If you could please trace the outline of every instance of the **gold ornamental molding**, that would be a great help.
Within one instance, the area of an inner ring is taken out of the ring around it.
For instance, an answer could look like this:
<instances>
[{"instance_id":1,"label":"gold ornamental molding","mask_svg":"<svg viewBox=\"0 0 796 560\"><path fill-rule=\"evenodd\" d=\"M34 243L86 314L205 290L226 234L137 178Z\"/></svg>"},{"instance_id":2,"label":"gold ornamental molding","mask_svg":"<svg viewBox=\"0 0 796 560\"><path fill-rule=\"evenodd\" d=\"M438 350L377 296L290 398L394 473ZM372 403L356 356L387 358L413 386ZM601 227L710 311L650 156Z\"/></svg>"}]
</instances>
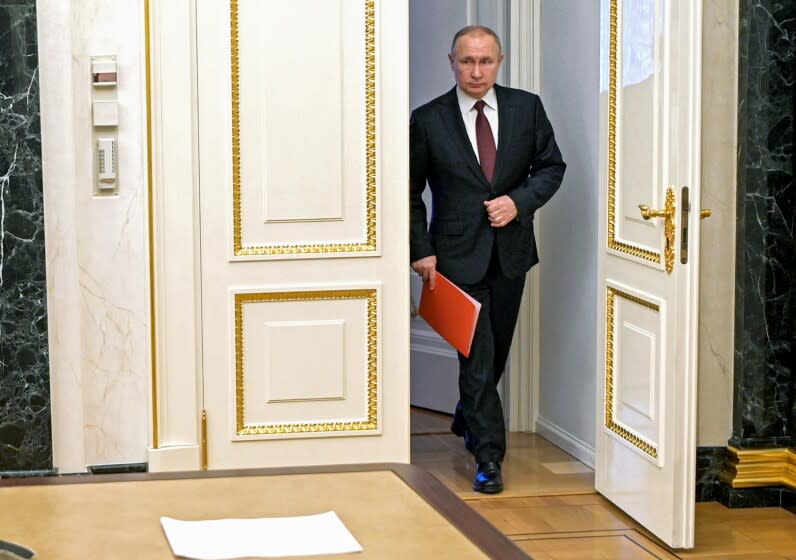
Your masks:
<instances>
[{"instance_id":1,"label":"gold ornamental molding","mask_svg":"<svg viewBox=\"0 0 796 560\"><path fill-rule=\"evenodd\" d=\"M724 470L719 476L719 480L733 488L748 488L778 486L786 486L796 491L796 448L757 449L743 450L728 445L728 456L725 461Z\"/></svg>"},{"instance_id":2,"label":"gold ornamental molding","mask_svg":"<svg viewBox=\"0 0 796 560\"><path fill-rule=\"evenodd\" d=\"M609 286L607 290L606 323L606 347L605 370L605 412L604 421L605 427L629 443L654 459L658 459L658 451L657 447L625 427L617 423L614 416L614 335L616 298L620 297L643 306L657 312L660 306Z\"/></svg>"},{"instance_id":3,"label":"gold ornamental molding","mask_svg":"<svg viewBox=\"0 0 796 560\"><path fill-rule=\"evenodd\" d=\"M152 96L152 49L150 0L144 0L145 65L146 91L145 95L146 113L147 191L148 265L150 331L149 335L150 353L150 374L152 449L159 449L159 414L157 332L156 328L157 322L155 262L154 191L153 181Z\"/></svg>"},{"instance_id":4,"label":"gold ornamental molding","mask_svg":"<svg viewBox=\"0 0 796 560\"><path fill-rule=\"evenodd\" d=\"M608 227L607 243L610 249L658 264L661 264L661 254L626 242L617 240L616 233L617 143L617 106L618 24L618 0L610 0L609 30L609 85L608 108Z\"/></svg>"},{"instance_id":5,"label":"gold ornamental molding","mask_svg":"<svg viewBox=\"0 0 796 560\"><path fill-rule=\"evenodd\" d=\"M664 213L669 216L665 221L664 225L665 245L664 251L665 259L665 268L667 273L671 274L674 268L675 250L675 195L673 187L669 186L667 190Z\"/></svg>"},{"instance_id":6,"label":"gold ornamental molding","mask_svg":"<svg viewBox=\"0 0 796 560\"><path fill-rule=\"evenodd\" d=\"M242 236L241 185L240 113L239 17L238 0L230 0L231 81L232 113L233 220L233 250L235 256L276 256L375 252L377 247L376 207L376 95L375 28L375 0L364 0L365 50L365 79L363 85L365 89L366 179L365 200L365 242L302 244L277 244L271 245L243 244Z\"/></svg>"},{"instance_id":7,"label":"gold ornamental molding","mask_svg":"<svg viewBox=\"0 0 796 560\"><path fill-rule=\"evenodd\" d=\"M378 368L377 289L350 289L345 290L290 291L284 292L236 293L234 302L235 308L235 361L236 435L241 436L299 434L362 431L372 431L378 428ZM367 418L363 420L307 423L259 424L245 424L245 397L243 344L244 338L243 307L249 303L345 300L366 300L367 307Z\"/></svg>"}]
</instances>

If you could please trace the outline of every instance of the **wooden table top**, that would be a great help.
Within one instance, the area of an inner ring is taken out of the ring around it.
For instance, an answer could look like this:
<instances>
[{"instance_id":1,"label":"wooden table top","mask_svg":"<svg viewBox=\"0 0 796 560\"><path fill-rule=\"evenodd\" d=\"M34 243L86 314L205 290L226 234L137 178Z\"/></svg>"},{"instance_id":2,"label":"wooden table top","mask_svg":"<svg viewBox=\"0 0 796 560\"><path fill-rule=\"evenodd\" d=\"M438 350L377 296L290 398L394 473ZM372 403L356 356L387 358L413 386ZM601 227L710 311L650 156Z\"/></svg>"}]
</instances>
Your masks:
<instances>
[{"instance_id":1,"label":"wooden table top","mask_svg":"<svg viewBox=\"0 0 796 560\"><path fill-rule=\"evenodd\" d=\"M498 558L502 560L528 559L526 554L431 475L415 466L400 464L371 465L133 474L14 478L0 480L0 538L35 549L38 558L74 558L157 559L174 557L160 526L160 516L186 520L296 516L335 511L364 549L363 553L323 556L330 559L469 559Z\"/></svg>"}]
</instances>

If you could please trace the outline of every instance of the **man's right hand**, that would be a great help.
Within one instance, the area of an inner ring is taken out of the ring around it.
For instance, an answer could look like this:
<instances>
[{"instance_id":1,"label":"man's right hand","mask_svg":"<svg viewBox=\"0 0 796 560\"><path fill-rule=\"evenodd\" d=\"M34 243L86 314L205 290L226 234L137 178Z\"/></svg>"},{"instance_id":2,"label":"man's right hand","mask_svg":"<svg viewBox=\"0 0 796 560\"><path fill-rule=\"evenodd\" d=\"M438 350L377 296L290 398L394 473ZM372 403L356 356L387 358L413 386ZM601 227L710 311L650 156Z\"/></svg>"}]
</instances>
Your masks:
<instances>
[{"instance_id":1,"label":"man's right hand","mask_svg":"<svg viewBox=\"0 0 796 560\"><path fill-rule=\"evenodd\" d=\"M424 282L428 282L430 291L435 289L435 277L437 260L435 255L432 255L413 262L411 264L412 269L419 275L421 276Z\"/></svg>"}]
</instances>

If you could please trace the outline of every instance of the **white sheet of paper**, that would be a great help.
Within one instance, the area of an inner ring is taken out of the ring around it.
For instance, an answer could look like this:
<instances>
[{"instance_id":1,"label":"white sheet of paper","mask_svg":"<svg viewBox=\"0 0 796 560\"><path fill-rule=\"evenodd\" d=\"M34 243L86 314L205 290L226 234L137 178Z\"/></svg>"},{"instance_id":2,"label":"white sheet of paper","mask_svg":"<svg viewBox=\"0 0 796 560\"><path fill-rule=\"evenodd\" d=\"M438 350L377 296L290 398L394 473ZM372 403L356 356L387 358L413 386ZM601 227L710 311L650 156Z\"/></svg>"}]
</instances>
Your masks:
<instances>
[{"instance_id":1,"label":"white sheet of paper","mask_svg":"<svg viewBox=\"0 0 796 560\"><path fill-rule=\"evenodd\" d=\"M246 557L286 557L291 556L336 554L358 552L364 550L334 512L330 511L322 514L297 517L243 519L228 519L197 521L183 521L165 517L159 518L174 555L199 560L223 560Z\"/></svg>"}]
</instances>

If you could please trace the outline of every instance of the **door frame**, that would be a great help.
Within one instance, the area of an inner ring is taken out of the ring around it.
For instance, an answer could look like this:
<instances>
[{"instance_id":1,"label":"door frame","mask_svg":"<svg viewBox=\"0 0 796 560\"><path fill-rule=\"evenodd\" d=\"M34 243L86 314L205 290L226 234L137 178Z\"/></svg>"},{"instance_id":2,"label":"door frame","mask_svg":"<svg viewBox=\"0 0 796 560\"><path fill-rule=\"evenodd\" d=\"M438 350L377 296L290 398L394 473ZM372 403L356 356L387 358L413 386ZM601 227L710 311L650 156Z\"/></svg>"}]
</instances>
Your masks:
<instances>
[{"instance_id":1,"label":"door frame","mask_svg":"<svg viewBox=\"0 0 796 560\"><path fill-rule=\"evenodd\" d=\"M508 86L538 93L540 89L541 59L541 0L467 0L466 11L467 24L489 24L504 40L505 59L501 79ZM514 337L505 374L498 387L503 399L507 428L511 431L536 432L540 370L539 353L540 314L538 269L534 268L527 276ZM458 370L456 354L445 341L427 327L412 328L411 339L411 350L454 362L454 368ZM419 293L420 282L412 272L411 276L415 291ZM537 238L538 242L541 219L537 217Z\"/></svg>"},{"instance_id":2,"label":"door frame","mask_svg":"<svg viewBox=\"0 0 796 560\"><path fill-rule=\"evenodd\" d=\"M540 363L540 284L538 268L534 267L527 276L524 293L509 357L509 365L504 397L508 399L508 430L513 431L536 432L539 403ZM539 93L541 84L541 0L510 0L508 61L509 65L509 86ZM536 223L536 240L539 241L541 213Z\"/></svg>"},{"instance_id":3,"label":"door frame","mask_svg":"<svg viewBox=\"0 0 796 560\"><path fill-rule=\"evenodd\" d=\"M200 261L198 251L198 155L196 87L195 14L193 0L176 0L169 2L145 0L146 18L147 77L146 86L150 198L149 211L151 358L151 436L148 458L150 471L198 470L201 466L201 420L200 404L203 400L201 349ZM169 347L183 348L180 354L164 351ZM169 291L176 277L181 289ZM189 205L183 204L186 199L194 202Z\"/></svg>"},{"instance_id":4,"label":"door frame","mask_svg":"<svg viewBox=\"0 0 796 560\"><path fill-rule=\"evenodd\" d=\"M201 242L199 213L199 134L197 20L196 0L175 0L167 3L144 0L145 18L148 181L149 185L149 240L151 352L150 445L146 451L150 471L196 470L207 467L207 422L203 374ZM389 66L402 47L392 30L404 31L399 17L397 26L384 28L375 43L377 84L384 92L401 92L394 82L400 77L380 71L380 65ZM377 148L374 156L381 170L376 175L381 185L383 176L399 177L394 166L379 154L399 153L404 141L398 146L389 144L396 137L378 116ZM405 419L390 417L393 438L400 428L406 440L392 446L389 456L408 461L409 451L408 407ZM403 399L404 388L408 404L408 362L405 388L398 377L392 376L385 385L394 397L380 396L380 415L386 414L385 403ZM384 321L384 311L388 309L395 324L396 307L408 307L404 301L379 305L379 321ZM376 9L376 21L390 21L396 7ZM392 199L379 194L376 215L379 220ZM393 233L380 228L378 244L395 243ZM378 347L381 362L384 336L380 328ZM393 93L392 103L405 104L397 93ZM393 352L400 356L401 341L397 340ZM408 315L405 324L407 334L406 355L408 359ZM377 93L375 103L383 103L382 93ZM388 419L382 416L379 426L380 431ZM392 360L393 367L401 368L401 361ZM377 252L383 261L383 246Z\"/></svg>"},{"instance_id":5,"label":"door frame","mask_svg":"<svg viewBox=\"0 0 796 560\"><path fill-rule=\"evenodd\" d=\"M145 21L148 176L150 188L149 204L150 302L151 338L150 357L151 378L149 467L153 471L189 470L201 467L201 412L199 408L203 395L201 383L202 354L199 337L201 321L199 256L196 250L198 236L197 203L198 151L195 95L196 88L195 25L177 25L181 21L196 21L191 0L177 0L167 3L145 0ZM540 316L538 271L534 268L528 276L510 357L506 391L510 431L536 431L540 372L539 350ZM539 92L541 0L509 0L509 86ZM178 276L183 289L166 294L165 278ZM184 348L178 363L166 359L168 346ZM169 395L195 395L196 399L173 399ZM184 226L166 230L166 222ZM178 143L164 139L175 137L183 139ZM182 204L186 198L194 201L193 205ZM186 97L193 100L190 104L183 103ZM166 237L177 233L176 239Z\"/></svg>"}]
</instances>

